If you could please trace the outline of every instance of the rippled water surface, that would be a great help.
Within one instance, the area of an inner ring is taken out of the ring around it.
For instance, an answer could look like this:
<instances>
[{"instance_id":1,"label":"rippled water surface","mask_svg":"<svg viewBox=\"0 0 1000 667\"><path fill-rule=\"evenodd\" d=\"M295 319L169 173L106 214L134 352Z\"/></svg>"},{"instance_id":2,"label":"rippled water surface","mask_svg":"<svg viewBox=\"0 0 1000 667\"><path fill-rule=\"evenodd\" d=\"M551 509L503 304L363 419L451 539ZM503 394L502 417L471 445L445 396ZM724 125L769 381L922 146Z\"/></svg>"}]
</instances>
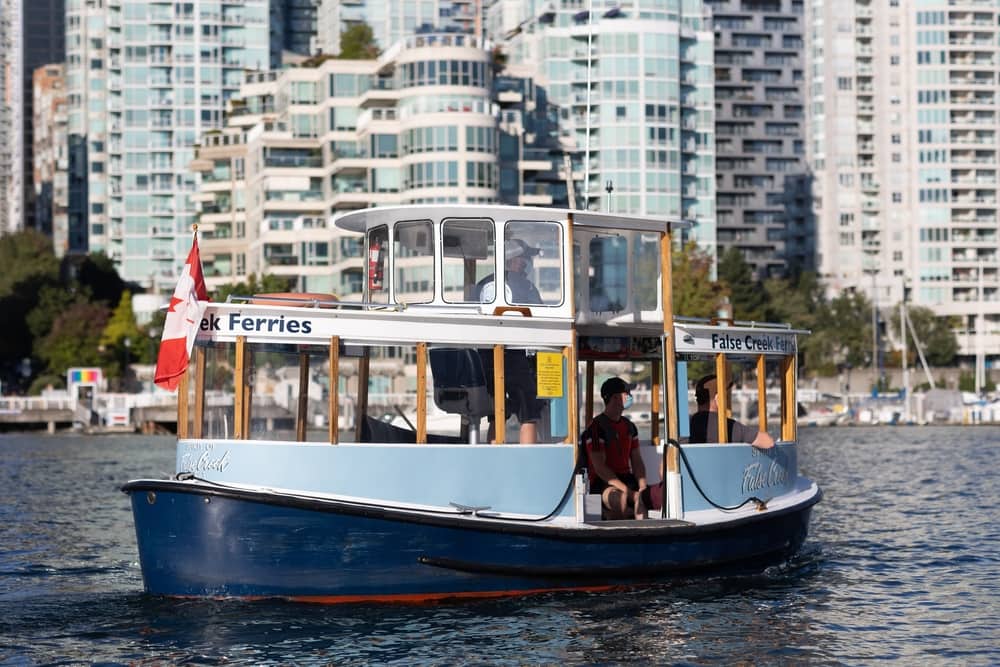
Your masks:
<instances>
[{"instance_id":1,"label":"rippled water surface","mask_svg":"<svg viewBox=\"0 0 1000 667\"><path fill-rule=\"evenodd\" d=\"M427 606L319 606L272 602L177 601L143 594L128 501L118 488L129 478L166 476L173 468L173 441L158 437L0 436L0 665L101 663L108 664L520 664L527 663L838 664L1000 664L1000 428L883 428L803 429L800 467L823 486L826 496L814 512L811 534L801 554L787 565L754 576L680 579L646 590L607 594L564 593L502 601L443 603Z\"/></svg>"}]
</instances>

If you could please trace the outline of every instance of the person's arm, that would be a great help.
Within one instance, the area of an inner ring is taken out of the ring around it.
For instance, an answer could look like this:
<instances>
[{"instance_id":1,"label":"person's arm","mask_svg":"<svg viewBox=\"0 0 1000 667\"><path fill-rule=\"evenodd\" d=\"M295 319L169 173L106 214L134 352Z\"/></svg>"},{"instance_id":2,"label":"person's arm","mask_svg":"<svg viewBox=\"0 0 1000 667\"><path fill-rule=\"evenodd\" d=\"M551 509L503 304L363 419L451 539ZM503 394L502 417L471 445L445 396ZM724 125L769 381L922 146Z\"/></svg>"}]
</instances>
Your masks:
<instances>
[{"instance_id":1,"label":"person's arm","mask_svg":"<svg viewBox=\"0 0 1000 667\"><path fill-rule=\"evenodd\" d=\"M646 471L643 460L638 447L634 447L630 454L630 459L633 473L638 481L638 491L640 492L647 488Z\"/></svg>"},{"instance_id":2,"label":"person's arm","mask_svg":"<svg viewBox=\"0 0 1000 667\"><path fill-rule=\"evenodd\" d=\"M768 449L774 446L775 442L771 435L764 431L758 431L751 443L754 446L761 449Z\"/></svg>"},{"instance_id":3,"label":"person's arm","mask_svg":"<svg viewBox=\"0 0 1000 667\"><path fill-rule=\"evenodd\" d=\"M616 473L607 465L605 451L601 448L588 447L588 451L591 465L595 474L603 480L610 486L615 488L627 494L628 490L627 485L619 479Z\"/></svg>"}]
</instances>

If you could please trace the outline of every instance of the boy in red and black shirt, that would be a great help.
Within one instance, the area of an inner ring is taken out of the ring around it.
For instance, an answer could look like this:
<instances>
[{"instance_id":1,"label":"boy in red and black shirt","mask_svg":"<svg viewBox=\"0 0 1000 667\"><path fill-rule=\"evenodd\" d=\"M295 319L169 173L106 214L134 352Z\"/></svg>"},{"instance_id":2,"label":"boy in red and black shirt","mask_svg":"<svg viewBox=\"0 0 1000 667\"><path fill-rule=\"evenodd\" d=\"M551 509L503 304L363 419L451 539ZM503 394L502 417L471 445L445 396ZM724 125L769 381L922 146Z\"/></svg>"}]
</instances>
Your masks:
<instances>
[{"instance_id":1,"label":"boy in red and black shirt","mask_svg":"<svg viewBox=\"0 0 1000 667\"><path fill-rule=\"evenodd\" d=\"M607 519L645 518L647 509L652 503L646 480L646 472L639 450L638 432L634 424L623 415L623 411L632 405L631 386L619 377L614 377L601 384L601 395L605 405L604 412L594 418L582 435L588 458L591 493L601 493Z\"/></svg>"}]
</instances>

